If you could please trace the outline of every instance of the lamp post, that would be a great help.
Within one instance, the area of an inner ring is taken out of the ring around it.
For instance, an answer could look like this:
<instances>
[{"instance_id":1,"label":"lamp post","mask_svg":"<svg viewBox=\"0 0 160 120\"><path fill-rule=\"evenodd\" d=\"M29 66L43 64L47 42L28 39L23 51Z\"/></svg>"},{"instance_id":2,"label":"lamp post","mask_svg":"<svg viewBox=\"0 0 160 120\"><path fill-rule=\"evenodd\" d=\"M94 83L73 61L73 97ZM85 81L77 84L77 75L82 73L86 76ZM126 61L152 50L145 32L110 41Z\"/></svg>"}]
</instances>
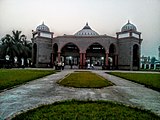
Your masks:
<instances>
[{"instance_id":1,"label":"lamp post","mask_svg":"<svg viewBox=\"0 0 160 120\"><path fill-rule=\"evenodd\" d=\"M17 61L18 59L15 55L14 60L14 64L16 68L17 66Z\"/></svg>"},{"instance_id":2,"label":"lamp post","mask_svg":"<svg viewBox=\"0 0 160 120\"><path fill-rule=\"evenodd\" d=\"M14 57L15 63L17 63L17 57Z\"/></svg>"},{"instance_id":3,"label":"lamp post","mask_svg":"<svg viewBox=\"0 0 160 120\"><path fill-rule=\"evenodd\" d=\"M8 68L9 68L10 64L9 66L9 61L10 57L11 56L7 55L5 57L6 61L5 62L5 67Z\"/></svg>"},{"instance_id":4,"label":"lamp post","mask_svg":"<svg viewBox=\"0 0 160 120\"><path fill-rule=\"evenodd\" d=\"M104 61L104 57L101 57L101 64L103 67Z\"/></svg>"},{"instance_id":5,"label":"lamp post","mask_svg":"<svg viewBox=\"0 0 160 120\"><path fill-rule=\"evenodd\" d=\"M69 63L71 67L72 70L72 56L70 56L69 59Z\"/></svg>"},{"instance_id":6,"label":"lamp post","mask_svg":"<svg viewBox=\"0 0 160 120\"><path fill-rule=\"evenodd\" d=\"M9 57L11 56L7 55L5 57L7 61L11 58Z\"/></svg>"},{"instance_id":7,"label":"lamp post","mask_svg":"<svg viewBox=\"0 0 160 120\"><path fill-rule=\"evenodd\" d=\"M21 58L21 66L24 67L24 58Z\"/></svg>"}]
</instances>

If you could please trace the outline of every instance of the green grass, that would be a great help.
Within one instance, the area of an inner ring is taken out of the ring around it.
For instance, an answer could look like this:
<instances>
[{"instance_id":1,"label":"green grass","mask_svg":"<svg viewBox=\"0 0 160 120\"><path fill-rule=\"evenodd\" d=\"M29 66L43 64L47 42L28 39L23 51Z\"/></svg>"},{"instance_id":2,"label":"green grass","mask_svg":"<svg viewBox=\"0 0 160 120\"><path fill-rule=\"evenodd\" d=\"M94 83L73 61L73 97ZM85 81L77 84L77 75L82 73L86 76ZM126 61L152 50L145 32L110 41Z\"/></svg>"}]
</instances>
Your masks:
<instances>
[{"instance_id":1,"label":"green grass","mask_svg":"<svg viewBox=\"0 0 160 120\"><path fill-rule=\"evenodd\" d=\"M51 105L47 105L43 106L40 107L21 114L12 119L15 120L159 120L160 118L160 117L157 116L149 111L143 110L139 110L141 109L131 107L116 103L104 101L83 101L71 100L73 101L69 101L57 102Z\"/></svg>"},{"instance_id":2,"label":"green grass","mask_svg":"<svg viewBox=\"0 0 160 120\"><path fill-rule=\"evenodd\" d=\"M145 85L147 87L154 89L158 91L160 91L160 74L152 73L128 73L114 72L109 72L109 74L117 76L125 79L139 83Z\"/></svg>"},{"instance_id":3,"label":"green grass","mask_svg":"<svg viewBox=\"0 0 160 120\"><path fill-rule=\"evenodd\" d=\"M113 85L112 83L105 79L101 77L100 76L90 72L75 72L68 75L68 76L61 80L56 83L60 83L58 84L69 87L84 88L100 88L109 86Z\"/></svg>"},{"instance_id":4,"label":"green grass","mask_svg":"<svg viewBox=\"0 0 160 120\"><path fill-rule=\"evenodd\" d=\"M55 73L55 71L51 70L26 70L18 69L20 70L16 69L17 70L13 69L0 69L0 90L11 88L11 87L22 84L35 79L43 77L47 75Z\"/></svg>"}]
</instances>

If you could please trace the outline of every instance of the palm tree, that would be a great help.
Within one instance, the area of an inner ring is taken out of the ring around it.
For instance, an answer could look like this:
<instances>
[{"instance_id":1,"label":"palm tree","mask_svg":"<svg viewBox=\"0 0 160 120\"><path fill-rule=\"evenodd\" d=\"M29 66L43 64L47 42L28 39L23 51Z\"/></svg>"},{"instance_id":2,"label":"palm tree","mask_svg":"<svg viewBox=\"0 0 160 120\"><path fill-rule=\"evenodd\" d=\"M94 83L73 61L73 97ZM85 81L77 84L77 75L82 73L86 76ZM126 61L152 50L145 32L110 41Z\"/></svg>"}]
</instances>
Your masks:
<instances>
[{"instance_id":1,"label":"palm tree","mask_svg":"<svg viewBox=\"0 0 160 120\"><path fill-rule=\"evenodd\" d=\"M14 56L16 56L16 55L18 51L17 52L17 48L15 44L15 43L12 38L8 33L3 39L2 37L2 45L1 46L2 58L6 59L4 58L6 57L4 56L9 55L12 62L14 62Z\"/></svg>"},{"instance_id":2,"label":"palm tree","mask_svg":"<svg viewBox=\"0 0 160 120\"><path fill-rule=\"evenodd\" d=\"M16 30L15 32L13 29L12 34L13 34L12 38L15 43L16 49L17 47L17 53L16 55L17 59L19 68L21 65L21 60L24 50L23 52L23 47L21 39L22 37L21 38L22 34L21 36L21 31Z\"/></svg>"},{"instance_id":3,"label":"palm tree","mask_svg":"<svg viewBox=\"0 0 160 120\"><path fill-rule=\"evenodd\" d=\"M21 55L23 59L24 57L24 64L26 67L27 63L27 58L31 58L32 50L32 43L28 41L27 40L26 36L24 35L21 36L22 46L22 53L24 54Z\"/></svg>"},{"instance_id":4,"label":"palm tree","mask_svg":"<svg viewBox=\"0 0 160 120\"><path fill-rule=\"evenodd\" d=\"M21 59L23 58L25 59L25 63L27 63L27 58L30 57L31 57L31 50L32 52L31 47L32 49L31 45L32 47L31 43L28 43L26 39L26 36L25 35L21 35L21 31L15 30L17 31L12 31L13 36L12 36L8 34L3 38L2 39L2 44L1 49L3 52L2 54L4 58L7 55L9 55L13 63L14 63L14 57L15 57L19 58L17 59L20 67L21 64Z\"/></svg>"},{"instance_id":5,"label":"palm tree","mask_svg":"<svg viewBox=\"0 0 160 120\"><path fill-rule=\"evenodd\" d=\"M21 31L17 31L19 30L15 31L12 31L13 35L13 40L15 41L15 45L16 45L18 51L17 54L18 61L21 66L21 61L22 63L21 59L23 58L24 60L24 64L26 67L27 63L27 58L31 58L31 50L32 52L31 48L32 49L31 45L32 46L30 42L30 45L27 41L27 37L23 34L24 35L21 35Z\"/></svg>"}]
</instances>

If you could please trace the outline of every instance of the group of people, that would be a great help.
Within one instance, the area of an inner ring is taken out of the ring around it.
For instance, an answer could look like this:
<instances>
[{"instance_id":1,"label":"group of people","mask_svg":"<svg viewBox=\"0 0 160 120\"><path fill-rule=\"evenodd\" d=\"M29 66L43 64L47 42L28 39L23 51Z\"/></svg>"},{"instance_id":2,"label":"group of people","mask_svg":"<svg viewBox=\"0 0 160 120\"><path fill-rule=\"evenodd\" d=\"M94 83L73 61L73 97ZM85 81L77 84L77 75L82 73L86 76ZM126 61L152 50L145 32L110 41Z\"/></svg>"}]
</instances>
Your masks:
<instances>
[{"instance_id":1,"label":"group of people","mask_svg":"<svg viewBox=\"0 0 160 120\"><path fill-rule=\"evenodd\" d=\"M88 69L94 69L94 65L87 62L85 64L85 68Z\"/></svg>"},{"instance_id":2,"label":"group of people","mask_svg":"<svg viewBox=\"0 0 160 120\"><path fill-rule=\"evenodd\" d=\"M55 62L55 70L64 70L64 62Z\"/></svg>"},{"instance_id":3,"label":"group of people","mask_svg":"<svg viewBox=\"0 0 160 120\"><path fill-rule=\"evenodd\" d=\"M55 70L64 70L64 66L65 66L64 62L61 62L55 61L54 66L55 66ZM85 64L85 68L88 69L94 69L94 65L92 64L90 64L86 62ZM69 66L70 64L70 69L74 68L73 67L73 65L71 61L70 63Z\"/></svg>"}]
</instances>

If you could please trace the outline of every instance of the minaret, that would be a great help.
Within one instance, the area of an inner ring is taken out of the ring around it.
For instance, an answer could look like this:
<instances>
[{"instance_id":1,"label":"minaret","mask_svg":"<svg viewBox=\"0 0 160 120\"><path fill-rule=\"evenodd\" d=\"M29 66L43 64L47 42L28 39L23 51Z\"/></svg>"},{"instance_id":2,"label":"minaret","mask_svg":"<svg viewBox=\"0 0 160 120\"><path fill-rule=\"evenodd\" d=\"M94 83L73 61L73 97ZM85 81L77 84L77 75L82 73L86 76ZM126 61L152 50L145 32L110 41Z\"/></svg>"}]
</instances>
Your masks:
<instances>
[{"instance_id":1,"label":"minaret","mask_svg":"<svg viewBox=\"0 0 160 120\"><path fill-rule=\"evenodd\" d=\"M52 43L53 35L54 33L49 30L48 26L45 25L43 21L42 24L38 26L37 27L35 31L33 29L32 33L33 37L32 38L32 62L33 66L38 67L47 67L51 65L52 65Z\"/></svg>"},{"instance_id":2,"label":"minaret","mask_svg":"<svg viewBox=\"0 0 160 120\"><path fill-rule=\"evenodd\" d=\"M159 56L158 54L159 59L158 59L160 62L160 47L159 45L158 52L159 50Z\"/></svg>"},{"instance_id":3,"label":"minaret","mask_svg":"<svg viewBox=\"0 0 160 120\"><path fill-rule=\"evenodd\" d=\"M119 66L120 69L133 70L138 70L140 66L140 52L142 39L141 38L141 32L138 32L136 26L134 25L128 20L126 24L121 28L121 31L116 33L117 35L118 44L119 48L117 49L119 49L118 60L118 64L122 66L124 66L120 68ZM126 61L128 62L123 62Z\"/></svg>"}]
</instances>

